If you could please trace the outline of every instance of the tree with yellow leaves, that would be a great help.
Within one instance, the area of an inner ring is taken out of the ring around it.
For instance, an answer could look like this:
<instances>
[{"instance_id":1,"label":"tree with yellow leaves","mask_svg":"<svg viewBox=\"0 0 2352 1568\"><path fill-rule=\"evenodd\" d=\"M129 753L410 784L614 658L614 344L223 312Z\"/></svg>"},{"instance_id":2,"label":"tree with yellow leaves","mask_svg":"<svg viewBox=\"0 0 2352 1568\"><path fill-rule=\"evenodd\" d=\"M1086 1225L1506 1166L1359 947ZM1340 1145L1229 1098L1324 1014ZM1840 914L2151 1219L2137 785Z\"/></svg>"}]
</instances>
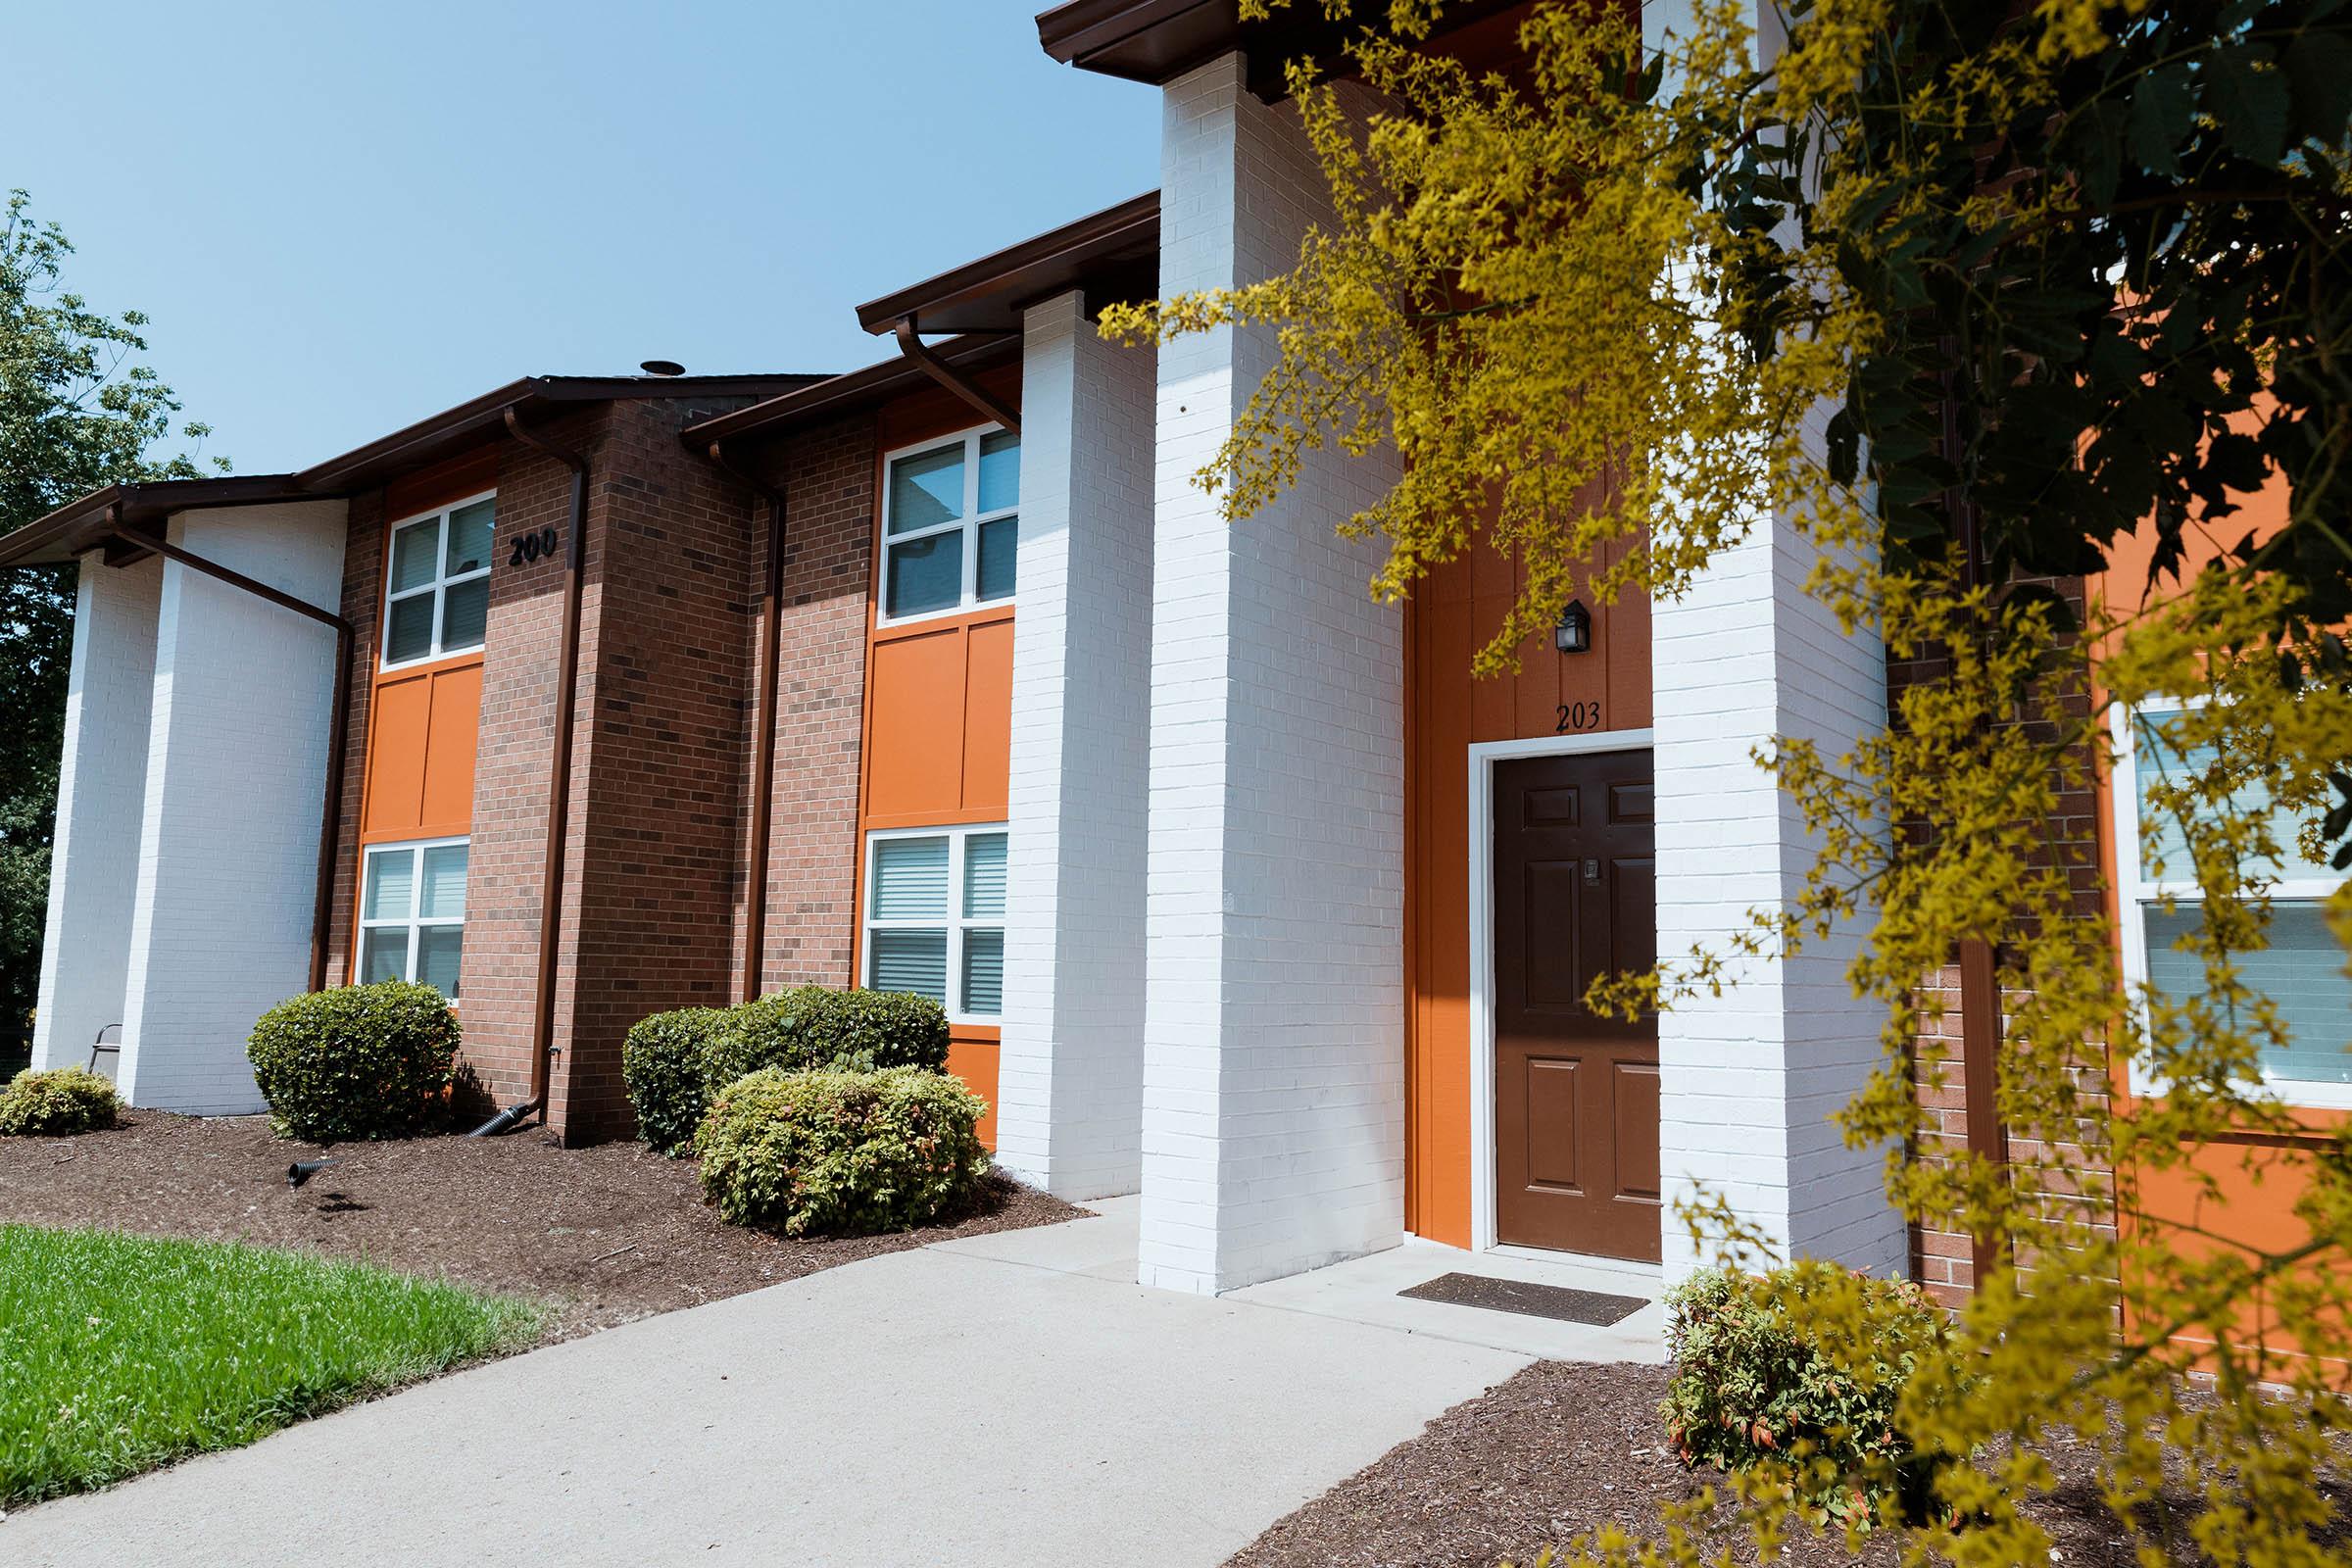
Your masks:
<instances>
[{"instance_id":1,"label":"tree with yellow leaves","mask_svg":"<svg viewBox=\"0 0 2352 1568\"><path fill-rule=\"evenodd\" d=\"M1365 0L1348 66L1376 105L1367 116L1296 65L1290 85L1334 204L1289 271L1254 284L1104 313L1106 336L1151 341L1241 322L1279 328L1279 360L1201 480L1241 518L1297 481L1305 451L1394 449L1402 477L1345 526L1388 545L1372 593L1395 601L1477 536L1521 564L1522 597L1477 660L1491 673L1575 594L1678 596L1724 551L1777 518L1812 544L1815 591L1928 675L1893 692L1887 726L1837 758L1790 738L1760 758L1800 806L1819 850L1801 896L1708 948L1596 986L1592 1004L1631 1010L1726 985L1740 955L1793 949L1853 918L1869 932L1850 979L1885 1007L1885 1065L1839 1118L1850 1142L1887 1150L1886 1191L1908 1219L1955 1222L2002 1258L1904 1386L1901 1430L1936 1477L1933 1522L1908 1539L1916 1560L2007 1566L2048 1560L2050 1542L2019 1505L2051 1483L2045 1448L2066 1434L2102 1452L2105 1501L2147 1560L2319 1564L2330 1506L2313 1479L2352 1416L2352 1134L2314 1125L2267 1085L2265 1066L2314 1052L2246 969L2271 945L2285 873L2352 948L2352 10L2339 2L2202 4L2085 0L1968 7L1910 0L1818 0L1771 18L1768 46L1740 4L1696 0L1668 25L1602 4L1540 4L1520 26L1517 70L1484 75L1425 45L1446 0ZM1916 1088L1927 978L1964 942L1990 944L2005 999L1997 1099L2019 1156L1936 1153ZM2154 905L2166 985L2126 987L2114 916L2083 906L2084 868L2054 828L2063 794L2131 753L2147 863L2175 890ZM2219 1222L2214 1150L2308 1150L2284 1243ZM1800 1449L1733 1478L1759 1541L1779 1540L1827 1461ZM1817 1266L1793 1275L1824 1346L1868 1347L1873 1294ZM1674 1528L1566 1546L1572 1561L1696 1562L1697 1536ZM1727 1203L1699 1200L1682 1218L1732 1264L1760 1264L1768 1249ZM2052 586L2140 561L2149 590L2081 606ZM2159 1185L2206 1197L2189 1214L2143 1200ZM2236 521L2257 493L2284 499L2267 527ZM2167 1464L2200 1506L2167 1512Z\"/></svg>"}]
</instances>

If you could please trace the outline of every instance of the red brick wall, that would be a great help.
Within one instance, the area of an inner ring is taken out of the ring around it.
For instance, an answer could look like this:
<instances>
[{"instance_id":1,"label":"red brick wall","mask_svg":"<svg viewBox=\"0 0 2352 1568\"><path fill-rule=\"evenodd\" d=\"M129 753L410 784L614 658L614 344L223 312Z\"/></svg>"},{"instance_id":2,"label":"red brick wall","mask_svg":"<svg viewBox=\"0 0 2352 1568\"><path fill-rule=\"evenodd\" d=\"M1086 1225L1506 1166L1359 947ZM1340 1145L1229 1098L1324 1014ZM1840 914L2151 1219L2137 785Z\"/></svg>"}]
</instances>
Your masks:
<instances>
[{"instance_id":1,"label":"red brick wall","mask_svg":"<svg viewBox=\"0 0 2352 1568\"><path fill-rule=\"evenodd\" d=\"M649 400L584 407L534 426L588 460L590 476L576 708L549 1125L569 1143L623 1136L633 1131L619 1073L621 1040L634 1021L656 1010L734 1000L743 927L758 610L765 568L765 508L681 445L678 429L728 405ZM775 469L791 467L775 793L763 986L850 979L860 703L869 569L873 440L870 419L855 418L808 433L766 455ZM569 529L569 471L559 462L512 440L498 442L499 548L493 572L476 763L461 1015L474 1105L511 1104L528 1097L555 692L562 627L563 555L510 565L507 542L542 528ZM368 699L381 589L383 495L353 500L343 609L357 629L329 983L348 980Z\"/></svg>"},{"instance_id":2,"label":"red brick wall","mask_svg":"<svg viewBox=\"0 0 2352 1568\"><path fill-rule=\"evenodd\" d=\"M498 510L477 744L462 989L466 1061L489 1100L506 1106L528 1099L549 781L563 615L564 549L536 562L509 564L510 541L548 527L569 546L569 471L562 463L511 439L499 442ZM540 416L535 430L584 456L591 471L583 627L590 628L604 552L593 500L602 477L604 407L590 406L553 419ZM564 914L566 945L579 928L580 887L576 872L586 798L587 701L576 704ZM573 966L566 960L557 968L556 1039L564 1044L571 1032ZM568 1048L551 1079L549 1121L559 1132L566 1130Z\"/></svg>"},{"instance_id":3,"label":"red brick wall","mask_svg":"<svg viewBox=\"0 0 2352 1568\"><path fill-rule=\"evenodd\" d=\"M786 475L787 532L780 637L776 749L760 986L762 993L797 984L852 985L863 678L871 588L876 439L871 416L858 416L793 435L756 456L762 473ZM763 533L755 569L765 572Z\"/></svg>"},{"instance_id":4,"label":"red brick wall","mask_svg":"<svg viewBox=\"0 0 2352 1568\"><path fill-rule=\"evenodd\" d=\"M349 983L354 941L361 813L365 783L365 762L374 664L380 642L381 576L384 570L383 499L380 490L352 498L348 507L348 528L340 613L354 630L348 667L340 673L348 693L348 714L342 772L333 897L329 922L326 984L331 987Z\"/></svg>"},{"instance_id":5,"label":"red brick wall","mask_svg":"<svg viewBox=\"0 0 2352 1568\"><path fill-rule=\"evenodd\" d=\"M627 1135L634 1129L620 1075L620 1047L628 1028L651 1012L732 1001L742 882L757 603L755 574L765 518L746 492L681 446L676 431L717 409L665 401L610 405L595 461L589 526L598 555L582 644L582 710L574 767L585 786L585 811L573 826L579 924L566 929L576 966L562 1077L564 1105L552 1118L574 1143Z\"/></svg>"},{"instance_id":6,"label":"red brick wall","mask_svg":"<svg viewBox=\"0 0 2352 1568\"><path fill-rule=\"evenodd\" d=\"M1965 1080L1964 1020L1958 965L1952 962L1921 980L1920 1001L1940 1003L1941 1016L1925 1016L1914 1055L1915 1092L1929 1116L1920 1151L1927 1158L1966 1150L1969 1100ZM2050 863L2065 864L2074 887L2077 914L2091 917L2099 912L2100 819L2087 752L2068 758L2058 789L2059 809L2047 824L2043 852ZM1952 1306L1964 1301L1975 1286L1971 1238L1949 1221L1911 1227L1912 1273L1935 1297ZM2052 739L2054 717L2079 718L2088 711L2087 668L2080 665L2057 680L2044 699L2046 706L2016 720ZM2112 1156L2088 1140L2056 1147L2067 1167L2104 1181L2112 1178ZM2083 1044L2077 1079L2088 1102L2103 1102L2107 1086L2103 1048L2093 1042ZM1934 660L1889 663L1889 685L1896 690L1933 676L1939 667ZM2013 1129L2009 1146L2013 1159L2032 1160L2050 1151L2048 1146L2021 1138ZM2084 588L2080 578L2051 581L2081 617ZM2111 1206L2098 1221L2112 1228ZM2004 1000L2004 1026L2012 1005Z\"/></svg>"}]
</instances>

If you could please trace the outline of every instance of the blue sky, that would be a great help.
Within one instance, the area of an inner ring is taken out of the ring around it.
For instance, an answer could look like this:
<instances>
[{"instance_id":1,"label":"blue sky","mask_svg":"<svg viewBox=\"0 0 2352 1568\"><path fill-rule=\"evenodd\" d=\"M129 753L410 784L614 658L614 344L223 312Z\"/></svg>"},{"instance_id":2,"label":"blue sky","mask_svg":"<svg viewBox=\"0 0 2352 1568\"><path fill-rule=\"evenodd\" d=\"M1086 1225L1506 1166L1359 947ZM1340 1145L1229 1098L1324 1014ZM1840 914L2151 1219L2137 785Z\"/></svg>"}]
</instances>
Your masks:
<instances>
[{"instance_id":1,"label":"blue sky","mask_svg":"<svg viewBox=\"0 0 2352 1568\"><path fill-rule=\"evenodd\" d=\"M1054 64L1038 49L1032 17L1045 0L784 0L668 5L502 0L209 6L138 3L7 5L0 28L0 188L24 186L77 246L70 283L103 312L146 311L152 363L242 473L311 464L524 373L615 373L659 356L703 371L845 370L885 356L890 345L856 328L854 304L1155 185L1157 95Z\"/></svg>"}]
</instances>

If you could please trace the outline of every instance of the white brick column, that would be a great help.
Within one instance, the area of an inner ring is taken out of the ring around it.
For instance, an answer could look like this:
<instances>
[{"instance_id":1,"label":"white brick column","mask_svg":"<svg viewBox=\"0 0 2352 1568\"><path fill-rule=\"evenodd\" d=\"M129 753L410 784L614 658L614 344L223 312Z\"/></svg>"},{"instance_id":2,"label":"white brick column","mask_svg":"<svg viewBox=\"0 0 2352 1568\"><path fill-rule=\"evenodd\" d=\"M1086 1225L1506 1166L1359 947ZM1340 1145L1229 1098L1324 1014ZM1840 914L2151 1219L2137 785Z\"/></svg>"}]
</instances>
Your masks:
<instances>
[{"instance_id":1,"label":"white brick column","mask_svg":"<svg viewBox=\"0 0 2352 1568\"><path fill-rule=\"evenodd\" d=\"M1185 338L1163 348L1158 366L1141 1281L1200 1293L1230 1289L1395 1245L1401 1239L1403 1150L1401 615L1368 598L1378 547L1337 538L1333 528L1395 477L1377 462L1313 453L1298 485L1261 514L1231 528L1193 481L1276 356L1272 332L1252 328ZM1295 264L1300 231L1323 213L1323 179L1290 108L1264 106L1245 89L1242 58L1228 55L1164 88L1160 280L1164 294L1261 278Z\"/></svg>"},{"instance_id":2,"label":"white brick column","mask_svg":"<svg viewBox=\"0 0 2352 1568\"><path fill-rule=\"evenodd\" d=\"M1660 954L1672 959L1698 945L1720 950L1755 908L1780 908L1798 895L1815 851L1795 805L1750 758L1780 735L1812 739L1833 760L1886 721L1884 648L1874 634L1844 635L1829 609L1804 590L1813 549L1786 519L1769 519L1740 547L1723 554L1683 601L1654 607L1653 644L1658 928ZM1844 975L1858 937L1848 928L1791 957L1746 960L1724 996L1684 999L1661 1016L1661 1159L1668 1205L1703 1185L1771 1236L1785 1251L1898 1275L1907 1267L1906 1232L1884 1193L1881 1152L1846 1149L1829 1116L1853 1097L1880 1059L1880 1009L1854 997ZM1665 1221L1666 1277L1679 1280L1699 1262L1671 1207Z\"/></svg>"},{"instance_id":3,"label":"white brick column","mask_svg":"<svg viewBox=\"0 0 2352 1568\"><path fill-rule=\"evenodd\" d=\"M1788 517L1760 516L1747 542L1722 554L1682 602L1654 606L1652 618L1659 954L1670 959L1700 946L1721 950L1754 908L1779 909L1799 893L1815 851L1795 805L1751 759L1780 736L1810 738L1833 760L1886 720L1886 677L1883 645L1875 634L1844 635L1830 609L1804 590L1815 553ZM1829 1117L1858 1092L1880 1059L1881 1011L1853 996L1844 974L1861 933L1849 925L1792 957L1744 961L1725 995L1679 1001L1660 1020L1665 1275L1672 1283L1700 1263L1671 1206L1700 1187L1724 1197L1787 1254L1833 1259L1886 1275L1907 1272L1906 1229L1884 1194L1882 1152L1848 1150ZM1659 49L1668 31L1690 31L1688 0L1648 0L1643 9L1645 44ZM1770 7L1749 7L1760 57L1769 62L1785 44L1785 28Z\"/></svg>"},{"instance_id":4,"label":"white brick column","mask_svg":"<svg viewBox=\"0 0 2352 1568\"><path fill-rule=\"evenodd\" d=\"M333 630L174 563L164 564L136 892L130 930L122 1082L133 1103L187 1112L239 1113L263 1109L244 1052L252 1023L267 1006L306 989L333 677ZM322 608L339 609L346 527L343 502L318 502L181 514L169 524L172 542Z\"/></svg>"},{"instance_id":5,"label":"white brick column","mask_svg":"<svg viewBox=\"0 0 2352 1568\"><path fill-rule=\"evenodd\" d=\"M125 985L145 792L145 774L163 563L154 557L122 568L109 568L94 551L79 564L56 820L32 1056L35 1068L82 1065L100 1030L124 1021ZM101 1058L101 1070L114 1072L115 1058Z\"/></svg>"},{"instance_id":6,"label":"white brick column","mask_svg":"<svg viewBox=\"0 0 2352 1568\"><path fill-rule=\"evenodd\" d=\"M1136 1192L1140 1176L1145 961L1145 841L1152 605L1153 354L1103 343L1073 291L1025 312L1019 576L1011 703L1006 994L997 1102L997 1155L1008 1169L1065 1199L1080 1200Z\"/></svg>"}]
</instances>

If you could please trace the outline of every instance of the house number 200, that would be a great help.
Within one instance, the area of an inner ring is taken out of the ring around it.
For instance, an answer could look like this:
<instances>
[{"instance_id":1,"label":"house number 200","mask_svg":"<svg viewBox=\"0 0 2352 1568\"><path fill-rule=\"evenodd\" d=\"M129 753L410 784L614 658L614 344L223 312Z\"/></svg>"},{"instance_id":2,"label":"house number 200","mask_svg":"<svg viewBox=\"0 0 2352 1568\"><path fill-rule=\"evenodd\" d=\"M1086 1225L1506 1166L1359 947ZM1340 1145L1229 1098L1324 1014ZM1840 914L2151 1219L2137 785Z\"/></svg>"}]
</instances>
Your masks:
<instances>
[{"instance_id":1,"label":"house number 200","mask_svg":"<svg viewBox=\"0 0 2352 1568\"><path fill-rule=\"evenodd\" d=\"M510 557L510 565L518 565L555 555L559 547L559 534L555 528L550 527L514 539Z\"/></svg>"},{"instance_id":2,"label":"house number 200","mask_svg":"<svg viewBox=\"0 0 2352 1568\"><path fill-rule=\"evenodd\" d=\"M1601 705L1595 701L1582 701L1558 706L1555 733L1566 733L1571 731L1596 729L1601 721Z\"/></svg>"}]
</instances>

